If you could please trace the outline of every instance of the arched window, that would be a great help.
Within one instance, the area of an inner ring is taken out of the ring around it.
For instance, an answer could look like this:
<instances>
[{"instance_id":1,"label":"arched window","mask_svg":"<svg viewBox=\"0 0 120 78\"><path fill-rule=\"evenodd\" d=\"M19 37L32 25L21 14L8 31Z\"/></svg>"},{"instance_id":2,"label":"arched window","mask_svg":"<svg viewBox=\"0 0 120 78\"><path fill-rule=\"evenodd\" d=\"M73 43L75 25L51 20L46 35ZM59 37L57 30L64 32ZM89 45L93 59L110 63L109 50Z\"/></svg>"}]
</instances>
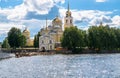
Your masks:
<instances>
[{"instance_id":1,"label":"arched window","mask_svg":"<svg viewBox=\"0 0 120 78\"><path fill-rule=\"evenodd\" d=\"M52 46L50 46L50 50L52 50Z\"/></svg>"},{"instance_id":2,"label":"arched window","mask_svg":"<svg viewBox=\"0 0 120 78\"><path fill-rule=\"evenodd\" d=\"M52 44L52 40L50 40L49 43Z\"/></svg>"},{"instance_id":3,"label":"arched window","mask_svg":"<svg viewBox=\"0 0 120 78\"><path fill-rule=\"evenodd\" d=\"M44 41L42 39L42 44L44 44Z\"/></svg>"},{"instance_id":4,"label":"arched window","mask_svg":"<svg viewBox=\"0 0 120 78\"><path fill-rule=\"evenodd\" d=\"M72 19L71 18L70 23L72 23Z\"/></svg>"}]
</instances>

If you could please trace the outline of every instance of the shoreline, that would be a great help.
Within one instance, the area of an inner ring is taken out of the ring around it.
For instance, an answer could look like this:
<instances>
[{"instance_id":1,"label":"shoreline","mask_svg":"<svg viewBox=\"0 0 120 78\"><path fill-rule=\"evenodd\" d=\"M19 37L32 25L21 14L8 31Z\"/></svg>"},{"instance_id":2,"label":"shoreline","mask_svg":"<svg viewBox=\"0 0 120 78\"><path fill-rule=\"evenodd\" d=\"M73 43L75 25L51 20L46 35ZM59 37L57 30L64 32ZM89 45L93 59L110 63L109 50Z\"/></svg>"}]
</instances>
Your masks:
<instances>
[{"instance_id":1,"label":"shoreline","mask_svg":"<svg viewBox=\"0 0 120 78\"><path fill-rule=\"evenodd\" d=\"M87 55L90 54L88 55L96 54L94 55L98 54L102 55L103 54L107 55L105 54L120 54L120 53L77 53L79 54L71 53L63 53L49 52L27 52L25 53L14 53L16 54L10 53L0 53L0 60L14 57L16 58L25 57L35 56L44 55L55 55L59 54L68 55ZM2 56L2 57L1 58L1 56Z\"/></svg>"},{"instance_id":2,"label":"shoreline","mask_svg":"<svg viewBox=\"0 0 120 78\"><path fill-rule=\"evenodd\" d=\"M54 50L46 52L41 52L37 50L29 50L29 49L21 51L23 50L19 49L20 50L14 50L14 53L13 50L9 51L11 50L6 50L2 52L0 52L1 53L3 54L0 54L0 60L1 58L5 58L18 57L16 58L27 56L31 56L44 55L51 55L60 54L69 55L74 54L72 55L76 54L74 55L79 54L77 55L82 54L115 54L120 53L120 51L118 50L93 50L85 49L80 51L76 53L72 52L73 51L63 50L59 50L61 51Z\"/></svg>"},{"instance_id":3,"label":"shoreline","mask_svg":"<svg viewBox=\"0 0 120 78\"><path fill-rule=\"evenodd\" d=\"M9 53L3 52L0 51L0 60L3 59L11 58L15 56L13 53Z\"/></svg>"},{"instance_id":4,"label":"shoreline","mask_svg":"<svg viewBox=\"0 0 120 78\"><path fill-rule=\"evenodd\" d=\"M120 54L120 52L113 52L107 53L109 52L102 53L98 52L98 53L93 52L91 53L81 53L83 52L79 53L75 53L61 52L20 52L22 53L16 52L15 55L15 57L20 58L18 57L31 56L44 55L54 55L59 54L68 55L72 55L70 54L75 55L77 55L82 54L80 55L85 54L83 55L88 54Z\"/></svg>"}]
</instances>

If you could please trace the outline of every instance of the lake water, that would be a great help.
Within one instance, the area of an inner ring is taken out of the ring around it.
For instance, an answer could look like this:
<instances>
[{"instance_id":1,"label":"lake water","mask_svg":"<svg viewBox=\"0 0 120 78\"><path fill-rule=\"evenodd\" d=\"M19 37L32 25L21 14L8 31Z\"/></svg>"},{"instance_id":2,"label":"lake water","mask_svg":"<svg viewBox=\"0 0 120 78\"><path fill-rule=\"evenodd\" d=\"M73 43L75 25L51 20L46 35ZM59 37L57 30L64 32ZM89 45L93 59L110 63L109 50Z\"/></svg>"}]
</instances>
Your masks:
<instances>
[{"instance_id":1,"label":"lake water","mask_svg":"<svg viewBox=\"0 0 120 78\"><path fill-rule=\"evenodd\" d=\"M2 60L0 60L0 78L120 78L120 54L110 54L102 55L104 54L97 55L93 54L95 55L50 55L42 56L44 55L38 56L25 57L17 58L13 58Z\"/></svg>"}]
</instances>

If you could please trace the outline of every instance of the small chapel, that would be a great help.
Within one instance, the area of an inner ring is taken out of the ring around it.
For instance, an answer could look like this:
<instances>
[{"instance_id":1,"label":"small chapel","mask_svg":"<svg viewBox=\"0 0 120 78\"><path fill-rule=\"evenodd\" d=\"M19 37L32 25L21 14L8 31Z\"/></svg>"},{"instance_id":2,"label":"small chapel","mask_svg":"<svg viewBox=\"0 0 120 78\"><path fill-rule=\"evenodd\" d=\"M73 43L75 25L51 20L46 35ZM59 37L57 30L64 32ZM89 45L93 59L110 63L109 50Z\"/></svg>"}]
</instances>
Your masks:
<instances>
[{"instance_id":1,"label":"small chapel","mask_svg":"<svg viewBox=\"0 0 120 78\"><path fill-rule=\"evenodd\" d=\"M73 19L72 14L69 7L69 3L68 6L68 10L67 8L66 14L64 18L64 24L61 19L57 16L52 20L52 25L49 25L48 27L47 20L46 18L46 27L41 29L40 32L41 36L39 38L39 49L40 51L47 50L55 50L57 48L61 47L61 39L65 28L67 28L73 26Z\"/></svg>"}]
</instances>

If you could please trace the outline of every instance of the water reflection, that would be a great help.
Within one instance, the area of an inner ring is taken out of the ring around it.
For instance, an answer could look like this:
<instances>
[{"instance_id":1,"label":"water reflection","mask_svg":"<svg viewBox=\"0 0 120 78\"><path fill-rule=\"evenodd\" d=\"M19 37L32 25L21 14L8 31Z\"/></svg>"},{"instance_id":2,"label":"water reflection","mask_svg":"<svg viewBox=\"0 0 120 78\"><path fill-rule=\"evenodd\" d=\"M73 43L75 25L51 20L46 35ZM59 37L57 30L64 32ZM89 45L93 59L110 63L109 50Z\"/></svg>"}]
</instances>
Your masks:
<instances>
[{"instance_id":1,"label":"water reflection","mask_svg":"<svg viewBox=\"0 0 120 78\"><path fill-rule=\"evenodd\" d=\"M111 55L57 55L39 56L26 57L18 58L13 58L0 61L0 77L3 78L120 78L120 54L113 54L115 55L109 54Z\"/></svg>"}]
</instances>

